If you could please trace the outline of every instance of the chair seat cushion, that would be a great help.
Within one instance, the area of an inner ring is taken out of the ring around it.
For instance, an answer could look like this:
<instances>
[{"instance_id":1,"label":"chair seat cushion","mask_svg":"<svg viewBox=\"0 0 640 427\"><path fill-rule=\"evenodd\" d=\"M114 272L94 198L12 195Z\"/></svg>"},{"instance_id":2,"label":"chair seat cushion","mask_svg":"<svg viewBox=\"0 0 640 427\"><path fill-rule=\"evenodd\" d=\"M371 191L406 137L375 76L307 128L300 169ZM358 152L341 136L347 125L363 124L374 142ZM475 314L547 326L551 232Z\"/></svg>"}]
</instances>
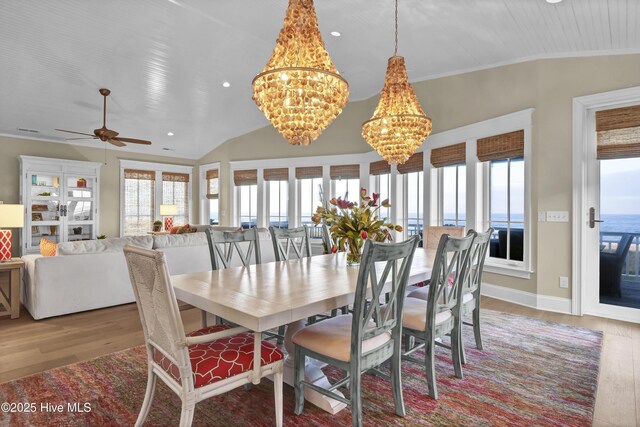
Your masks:
<instances>
[{"instance_id":1,"label":"chair seat cushion","mask_svg":"<svg viewBox=\"0 0 640 427\"><path fill-rule=\"evenodd\" d=\"M300 330L293 335L292 340L294 344L299 345L309 350L335 359L346 362L350 361L351 339L352 315L348 314L339 316L310 325ZM362 352L363 354L373 350L383 345L391 340L391 334L386 332L362 342ZM372 328L376 326L371 320L370 324Z\"/></svg>"},{"instance_id":2,"label":"chair seat cushion","mask_svg":"<svg viewBox=\"0 0 640 427\"><path fill-rule=\"evenodd\" d=\"M429 286L426 286L413 291L408 294L407 297L414 298L422 299L423 300L428 300L429 288Z\"/></svg>"},{"instance_id":3,"label":"chair seat cushion","mask_svg":"<svg viewBox=\"0 0 640 427\"><path fill-rule=\"evenodd\" d=\"M194 387L199 388L236 375L252 370L254 358L254 335L250 333L242 333L207 343L192 345L188 347L191 365L194 377ZM261 366L267 365L283 359L284 355L275 345L262 340L261 355ZM153 358L168 374L181 384L180 376L178 367L158 350L154 349ZM230 325L215 325L186 334L190 336L199 336L214 333L230 328Z\"/></svg>"},{"instance_id":4,"label":"chair seat cushion","mask_svg":"<svg viewBox=\"0 0 640 427\"><path fill-rule=\"evenodd\" d=\"M426 319L427 301L417 298L407 297L404 302L403 309L403 327L419 331L426 331L427 324ZM447 310L436 314L435 319L436 325L444 322L451 318L452 314L450 310Z\"/></svg>"},{"instance_id":5,"label":"chair seat cushion","mask_svg":"<svg viewBox=\"0 0 640 427\"><path fill-rule=\"evenodd\" d=\"M473 293L467 293L463 295L462 299L462 303L466 305L468 303L474 300L474 298Z\"/></svg>"}]
</instances>

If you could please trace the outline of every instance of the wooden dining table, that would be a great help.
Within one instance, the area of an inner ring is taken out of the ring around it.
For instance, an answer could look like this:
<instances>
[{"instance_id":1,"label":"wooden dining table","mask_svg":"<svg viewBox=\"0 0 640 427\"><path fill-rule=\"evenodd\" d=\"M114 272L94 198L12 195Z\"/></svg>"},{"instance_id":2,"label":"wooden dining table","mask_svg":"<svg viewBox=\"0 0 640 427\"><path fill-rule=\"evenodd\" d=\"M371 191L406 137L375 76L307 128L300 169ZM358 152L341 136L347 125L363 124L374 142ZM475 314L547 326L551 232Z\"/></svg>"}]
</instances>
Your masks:
<instances>
[{"instance_id":1,"label":"wooden dining table","mask_svg":"<svg viewBox=\"0 0 640 427\"><path fill-rule=\"evenodd\" d=\"M170 276L178 299L214 315L258 333L287 324L284 344L288 354L285 362L284 381L293 386L294 348L291 338L295 332L304 327L306 318L353 303L359 268L347 266L345 252L285 261ZM415 253L409 276L409 285L425 281L430 278L435 251L418 248ZM305 398L328 412L335 414L344 408L345 404L320 394L306 387ZM327 387L329 383L321 369L322 365L307 361L305 372L306 380L322 387ZM255 359L259 362L259 352L255 352ZM258 368L259 363L253 363Z\"/></svg>"}]
</instances>

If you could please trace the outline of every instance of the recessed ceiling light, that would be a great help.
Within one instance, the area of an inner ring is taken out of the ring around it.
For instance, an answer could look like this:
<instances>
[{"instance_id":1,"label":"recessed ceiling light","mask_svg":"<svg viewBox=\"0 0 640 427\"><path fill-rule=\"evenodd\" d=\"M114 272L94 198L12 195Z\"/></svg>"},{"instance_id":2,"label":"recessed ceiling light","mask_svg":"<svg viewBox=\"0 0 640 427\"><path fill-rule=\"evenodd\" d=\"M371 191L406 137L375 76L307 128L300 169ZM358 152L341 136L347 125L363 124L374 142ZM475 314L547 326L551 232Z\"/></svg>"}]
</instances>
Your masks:
<instances>
[{"instance_id":1,"label":"recessed ceiling light","mask_svg":"<svg viewBox=\"0 0 640 427\"><path fill-rule=\"evenodd\" d=\"M222 83L222 86L226 88L227 88L231 86L230 82L226 81Z\"/></svg>"},{"instance_id":2,"label":"recessed ceiling light","mask_svg":"<svg viewBox=\"0 0 640 427\"><path fill-rule=\"evenodd\" d=\"M341 35L341 33L337 31L331 31L330 34L335 37L340 37Z\"/></svg>"},{"instance_id":3,"label":"recessed ceiling light","mask_svg":"<svg viewBox=\"0 0 640 427\"><path fill-rule=\"evenodd\" d=\"M167 135L170 136L174 136L174 133L172 132L168 132Z\"/></svg>"},{"instance_id":4,"label":"recessed ceiling light","mask_svg":"<svg viewBox=\"0 0 640 427\"><path fill-rule=\"evenodd\" d=\"M547 3L552 4L560 3L563 0L546 0Z\"/></svg>"}]
</instances>

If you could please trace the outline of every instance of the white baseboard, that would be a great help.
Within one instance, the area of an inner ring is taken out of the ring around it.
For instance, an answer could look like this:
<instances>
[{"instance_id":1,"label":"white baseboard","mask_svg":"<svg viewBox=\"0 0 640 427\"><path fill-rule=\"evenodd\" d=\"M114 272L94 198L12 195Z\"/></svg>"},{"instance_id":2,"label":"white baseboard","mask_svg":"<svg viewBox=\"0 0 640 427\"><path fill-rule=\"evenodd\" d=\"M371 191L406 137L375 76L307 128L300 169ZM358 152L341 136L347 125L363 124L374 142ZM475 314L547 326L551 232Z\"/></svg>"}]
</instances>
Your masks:
<instances>
[{"instance_id":1,"label":"white baseboard","mask_svg":"<svg viewBox=\"0 0 640 427\"><path fill-rule=\"evenodd\" d=\"M516 304L525 306L540 310L571 314L571 300L567 298L563 298L536 294L487 283L482 283L482 295L509 302Z\"/></svg>"}]
</instances>

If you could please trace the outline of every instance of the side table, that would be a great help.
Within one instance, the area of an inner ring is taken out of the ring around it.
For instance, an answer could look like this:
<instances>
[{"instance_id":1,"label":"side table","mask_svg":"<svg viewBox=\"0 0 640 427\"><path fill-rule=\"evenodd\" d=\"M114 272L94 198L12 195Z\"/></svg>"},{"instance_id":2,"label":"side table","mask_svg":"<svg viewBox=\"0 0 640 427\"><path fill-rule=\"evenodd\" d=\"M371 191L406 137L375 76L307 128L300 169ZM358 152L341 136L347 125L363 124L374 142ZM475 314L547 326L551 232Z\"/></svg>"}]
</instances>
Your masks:
<instances>
[{"instance_id":1,"label":"side table","mask_svg":"<svg viewBox=\"0 0 640 427\"><path fill-rule=\"evenodd\" d=\"M13 258L4 262L0 262L0 273L8 272L9 276L8 291L6 294L0 286L0 316L9 315L14 319L19 317L20 303L20 284L21 274L25 264L23 260L19 258Z\"/></svg>"}]
</instances>

